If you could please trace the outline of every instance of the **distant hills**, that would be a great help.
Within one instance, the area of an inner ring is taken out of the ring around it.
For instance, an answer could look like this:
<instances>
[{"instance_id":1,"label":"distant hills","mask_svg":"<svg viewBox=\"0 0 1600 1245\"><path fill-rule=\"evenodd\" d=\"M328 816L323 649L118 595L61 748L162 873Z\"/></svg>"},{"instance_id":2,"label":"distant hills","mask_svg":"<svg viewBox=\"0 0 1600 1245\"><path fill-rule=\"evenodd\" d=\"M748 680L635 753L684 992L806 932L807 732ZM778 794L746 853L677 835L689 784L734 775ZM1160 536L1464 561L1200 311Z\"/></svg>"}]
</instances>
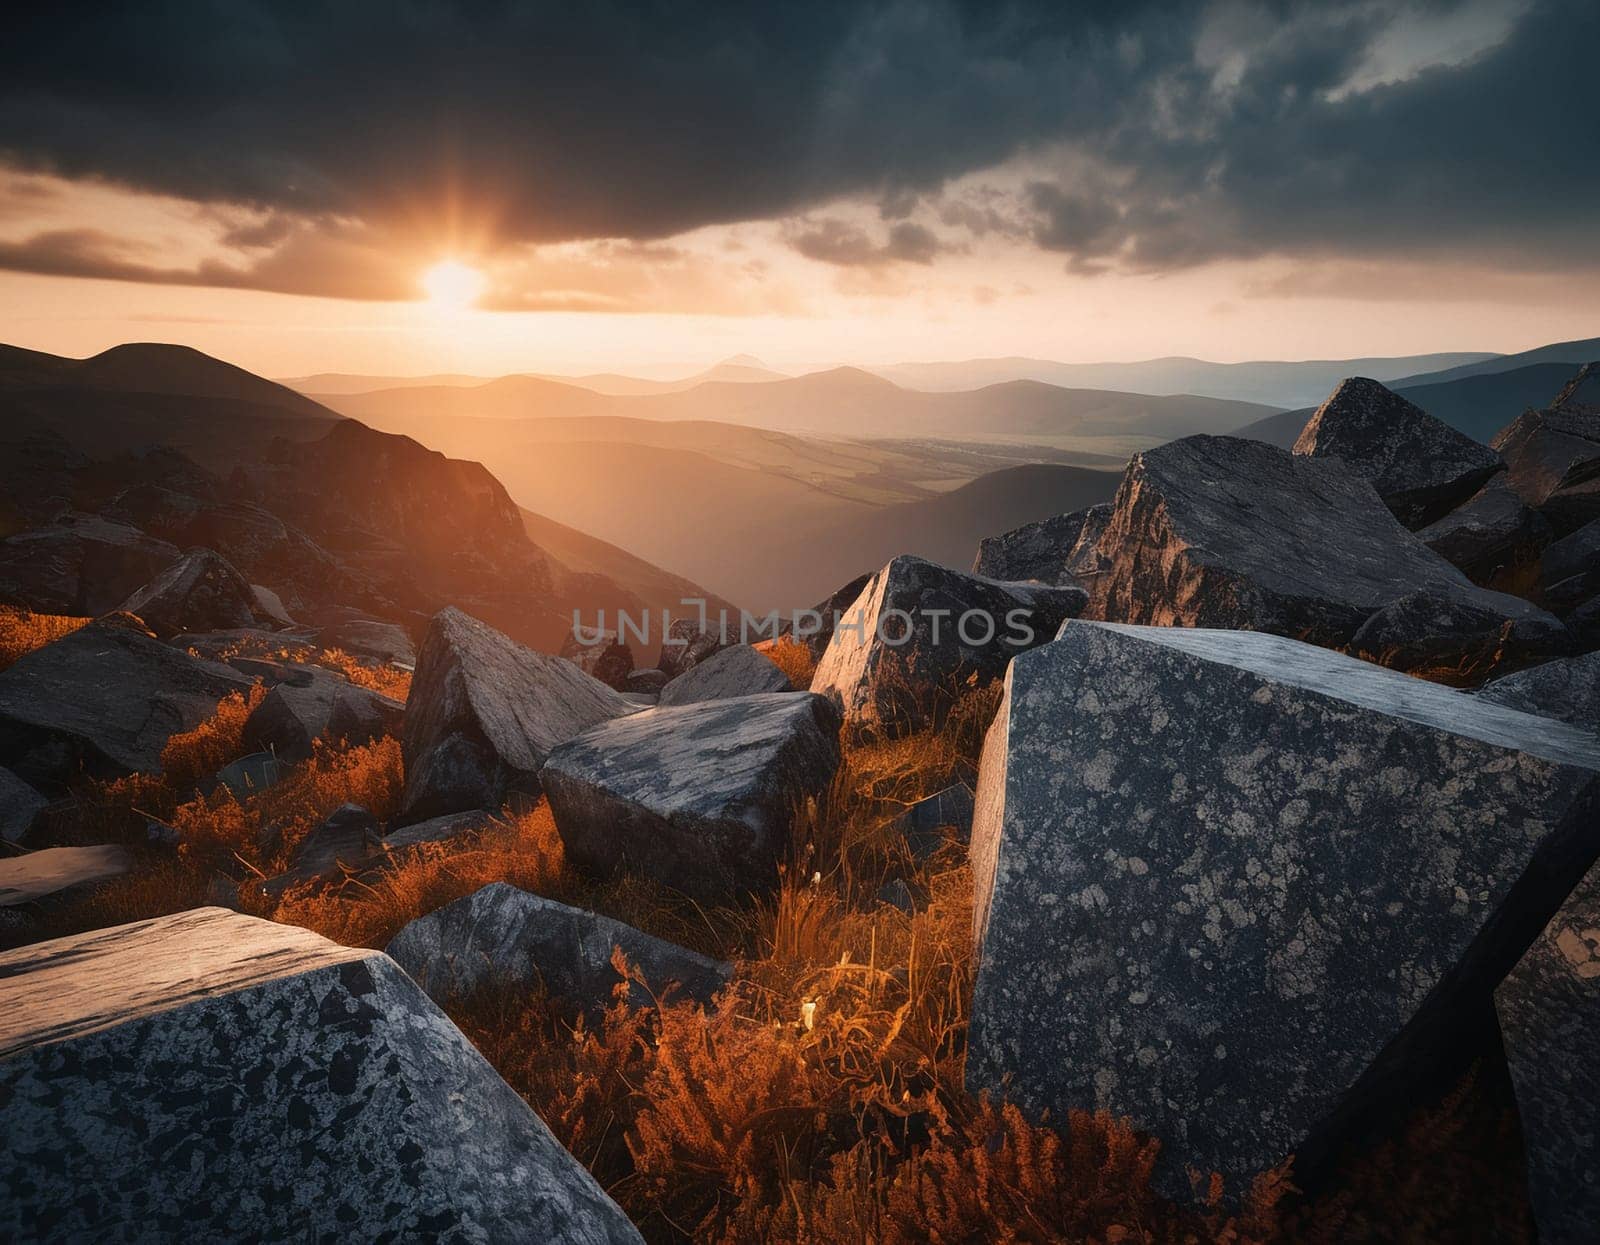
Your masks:
<instances>
[{"instance_id":1,"label":"distant hills","mask_svg":"<svg viewBox=\"0 0 1600 1245\"><path fill-rule=\"evenodd\" d=\"M517 374L520 378L553 381L604 394L622 396L677 392L711 381L730 383L749 383L785 379L785 374L770 369L751 356L739 355L690 376L677 379L658 379L612 373L599 373L571 376L537 373ZM281 383L302 393L330 395L359 394L381 389L454 387L465 388L482 386L498 378L452 373L398 378L344 373L322 373L302 377L285 379Z\"/></svg>"}]
</instances>

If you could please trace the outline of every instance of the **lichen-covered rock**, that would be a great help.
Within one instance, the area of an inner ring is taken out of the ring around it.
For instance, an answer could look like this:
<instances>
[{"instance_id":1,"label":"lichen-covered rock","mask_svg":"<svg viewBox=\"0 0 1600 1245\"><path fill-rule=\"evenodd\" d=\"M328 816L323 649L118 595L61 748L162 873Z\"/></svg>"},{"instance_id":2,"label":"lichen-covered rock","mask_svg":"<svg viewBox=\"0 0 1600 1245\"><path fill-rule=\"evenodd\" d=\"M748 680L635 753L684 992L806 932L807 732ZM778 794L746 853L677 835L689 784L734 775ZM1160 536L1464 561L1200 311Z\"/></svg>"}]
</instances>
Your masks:
<instances>
[{"instance_id":1,"label":"lichen-covered rock","mask_svg":"<svg viewBox=\"0 0 1600 1245\"><path fill-rule=\"evenodd\" d=\"M1540 510L1561 535L1600 517L1600 407L1587 396L1600 372L1594 363L1587 364L1548 409L1525 412L1490 442L1507 463L1509 482L1528 504Z\"/></svg>"},{"instance_id":2,"label":"lichen-covered rock","mask_svg":"<svg viewBox=\"0 0 1600 1245\"><path fill-rule=\"evenodd\" d=\"M173 732L191 730L211 714L225 694L249 691L251 680L225 666L195 658L155 639L122 616L112 616L92 623L24 657L0 674L0 759L28 782L47 790L82 770L101 777L160 770L160 753Z\"/></svg>"},{"instance_id":3,"label":"lichen-covered rock","mask_svg":"<svg viewBox=\"0 0 1600 1245\"><path fill-rule=\"evenodd\" d=\"M119 608L138 617L159 637L166 638L188 631L205 632L254 626L258 621L254 591L240 573L220 555L209 549L194 548L123 601Z\"/></svg>"},{"instance_id":4,"label":"lichen-covered rock","mask_svg":"<svg viewBox=\"0 0 1600 1245\"><path fill-rule=\"evenodd\" d=\"M1568 608L1588 598L1600 589L1600 519L1596 519L1548 546L1543 552L1540 568L1540 591L1544 600L1554 608Z\"/></svg>"},{"instance_id":5,"label":"lichen-covered rock","mask_svg":"<svg viewBox=\"0 0 1600 1245\"><path fill-rule=\"evenodd\" d=\"M253 750L270 751L285 761L299 761L311 756L314 741L320 738L360 745L378 737L400 734L406 706L376 692L356 686L334 672L307 668L310 678L280 682L266 694L243 725L242 744Z\"/></svg>"},{"instance_id":6,"label":"lichen-covered rock","mask_svg":"<svg viewBox=\"0 0 1600 1245\"><path fill-rule=\"evenodd\" d=\"M418 821L447 813L479 808L499 808L511 792L538 794L538 771L553 748L599 722L636 711L622 696L563 659L537 653L451 606L434 617L420 652L405 713L402 741L406 781L401 822Z\"/></svg>"},{"instance_id":7,"label":"lichen-covered rock","mask_svg":"<svg viewBox=\"0 0 1600 1245\"><path fill-rule=\"evenodd\" d=\"M0 541L0 601L48 613L79 615L98 615L113 610L130 594L180 558L180 549L132 527L87 514L68 512L49 526L28 530Z\"/></svg>"},{"instance_id":8,"label":"lichen-covered rock","mask_svg":"<svg viewBox=\"0 0 1600 1245\"><path fill-rule=\"evenodd\" d=\"M1109 515L1109 505L1101 504L1024 525L998 536L983 538L971 570L974 575L1006 581L1034 580L1053 585L1073 586L1077 584L1074 556L1087 529L1098 539L1097 525L1103 531L1103 519Z\"/></svg>"},{"instance_id":9,"label":"lichen-covered rock","mask_svg":"<svg viewBox=\"0 0 1600 1245\"><path fill-rule=\"evenodd\" d=\"M1600 653L1589 653L1576 657L1551 661L1492 681L1478 691L1478 698L1524 712L1557 719L1595 733L1600 733Z\"/></svg>"},{"instance_id":10,"label":"lichen-covered rock","mask_svg":"<svg viewBox=\"0 0 1600 1245\"><path fill-rule=\"evenodd\" d=\"M777 666L750 646L742 644L724 648L667 683L660 692L659 705L668 706L768 693L794 691L792 684Z\"/></svg>"},{"instance_id":11,"label":"lichen-covered rock","mask_svg":"<svg viewBox=\"0 0 1600 1245\"><path fill-rule=\"evenodd\" d=\"M966 1072L971 1089L999 1089L1031 1110L1109 1109L1162 1138L1160 1185L1174 1196L1192 1197L1184 1166L1222 1173L1233 1188L1294 1153L1297 1177L1309 1177L1365 1110L1412 1101L1407 1095L1464 1056L1459 1034L1488 1008L1492 989L1600 850L1592 830L1600 807L1600 742L1592 735L1295 641L1257 633L1070 623L1059 641L1014 660L1002 704L984 747L971 847L979 953Z\"/></svg>"},{"instance_id":12,"label":"lichen-covered rock","mask_svg":"<svg viewBox=\"0 0 1600 1245\"><path fill-rule=\"evenodd\" d=\"M575 633L568 636L562 644L560 656L570 661L599 681L616 690L624 690L628 677L634 668L634 658L630 647L611 632L603 632L591 639L586 631L584 639Z\"/></svg>"},{"instance_id":13,"label":"lichen-covered rock","mask_svg":"<svg viewBox=\"0 0 1600 1245\"><path fill-rule=\"evenodd\" d=\"M966 575L915 557L900 556L877 573L839 623L814 675L811 689L839 702L852 732L889 738L940 725L965 689L995 681L1015 654L1049 640L1063 621L1080 613L1089 598L1083 589L1026 582L1003 582Z\"/></svg>"},{"instance_id":14,"label":"lichen-covered rock","mask_svg":"<svg viewBox=\"0 0 1600 1245\"><path fill-rule=\"evenodd\" d=\"M654 937L616 920L529 893L497 882L405 925L385 949L435 1000L446 1002L492 984L526 990L541 985L554 997L592 1016L609 1007L621 979L612 965L613 950L619 947L645 983L629 985L629 1002L636 1007L672 997L706 1003L731 980L732 966Z\"/></svg>"},{"instance_id":15,"label":"lichen-covered rock","mask_svg":"<svg viewBox=\"0 0 1600 1245\"><path fill-rule=\"evenodd\" d=\"M771 891L778 883L778 868L790 845L793 823L808 801L823 799L839 765L839 712L823 697L791 692L646 710L596 726L553 751L540 776L568 858L581 869L604 874L625 869L653 879L701 902L724 903Z\"/></svg>"},{"instance_id":16,"label":"lichen-covered rock","mask_svg":"<svg viewBox=\"0 0 1600 1245\"><path fill-rule=\"evenodd\" d=\"M1355 376L1341 381L1308 421L1294 445L1295 455L1338 459L1372 483L1380 497L1401 522L1412 530L1428 525L1474 493L1505 465L1499 454L1445 424L1375 380Z\"/></svg>"},{"instance_id":17,"label":"lichen-covered rock","mask_svg":"<svg viewBox=\"0 0 1600 1245\"><path fill-rule=\"evenodd\" d=\"M8 1142L0 1156L0 1238L31 1239L46 1225L54 1238L138 1242L189 1239L335 1240L426 1239L501 1241L638 1242L638 1234L596 1183L444 1015L389 958L375 952L339 946L307 931L209 908L33 945L0 957L0 1125Z\"/></svg>"},{"instance_id":18,"label":"lichen-covered rock","mask_svg":"<svg viewBox=\"0 0 1600 1245\"><path fill-rule=\"evenodd\" d=\"M1495 999L1506 1059L1515 1093L1527 1166L1529 1192L1540 1241L1546 1245L1589 1245L1600 1222L1600 1170L1594 1161L1600 1142L1600 868L1592 868L1496 990Z\"/></svg>"},{"instance_id":19,"label":"lichen-covered rock","mask_svg":"<svg viewBox=\"0 0 1600 1245\"><path fill-rule=\"evenodd\" d=\"M1498 473L1464 504L1417 532L1418 539L1478 584L1493 585L1502 574L1534 561L1554 536L1548 523L1539 512L1528 506L1511 486L1504 473Z\"/></svg>"},{"instance_id":20,"label":"lichen-covered rock","mask_svg":"<svg viewBox=\"0 0 1600 1245\"><path fill-rule=\"evenodd\" d=\"M1452 681L1473 682L1481 673L1509 662L1516 665L1569 652L1572 642L1566 627L1552 614L1531 608L1511 616L1496 606L1422 592L1402 597L1375 613L1352 637L1349 650L1375 662L1402 670L1425 672L1436 677L1452 676Z\"/></svg>"},{"instance_id":21,"label":"lichen-covered rock","mask_svg":"<svg viewBox=\"0 0 1600 1245\"><path fill-rule=\"evenodd\" d=\"M8 769L0 767L0 838L9 843L19 843L23 841L48 803L42 795Z\"/></svg>"},{"instance_id":22,"label":"lichen-covered rock","mask_svg":"<svg viewBox=\"0 0 1600 1245\"><path fill-rule=\"evenodd\" d=\"M1548 616L1524 600L1478 587L1399 525L1367 482L1338 460L1292 455L1264 443L1235 437L1191 436L1133 456L1119 489L1113 517L1098 547L1111 569L1090 581L1093 597L1088 616L1115 622L1264 631L1343 648L1371 616L1406 597L1428 598L1459 617L1484 620L1483 631L1459 637L1464 651L1477 651L1509 621L1541 635L1549 626ZM1385 633L1398 653L1409 638ZM1507 661L1526 655L1507 651Z\"/></svg>"},{"instance_id":23,"label":"lichen-covered rock","mask_svg":"<svg viewBox=\"0 0 1600 1245\"><path fill-rule=\"evenodd\" d=\"M699 662L711 656L729 643L731 638L720 631L702 630L698 623L691 619L678 619L669 624L656 665L670 680L679 676Z\"/></svg>"},{"instance_id":24,"label":"lichen-covered rock","mask_svg":"<svg viewBox=\"0 0 1600 1245\"><path fill-rule=\"evenodd\" d=\"M890 827L891 831L903 835L914 858L920 861L931 857L945 841L943 830L952 828L962 840L969 839L974 811L974 792L966 783L956 783L916 803L897 818Z\"/></svg>"}]
</instances>

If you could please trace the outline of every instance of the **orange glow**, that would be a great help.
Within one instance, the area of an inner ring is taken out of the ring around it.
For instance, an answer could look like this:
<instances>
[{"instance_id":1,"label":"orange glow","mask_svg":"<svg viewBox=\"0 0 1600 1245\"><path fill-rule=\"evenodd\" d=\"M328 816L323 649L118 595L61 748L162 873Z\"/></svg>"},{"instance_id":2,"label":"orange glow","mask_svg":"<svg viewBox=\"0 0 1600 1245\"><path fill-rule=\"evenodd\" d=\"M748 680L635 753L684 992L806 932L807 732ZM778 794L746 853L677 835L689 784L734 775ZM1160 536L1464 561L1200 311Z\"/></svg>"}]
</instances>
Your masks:
<instances>
[{"instance_id":1,"label":"orange glow","mask_svg":"<svg viewBox=\"0 0 1600 1245\"><path fill-rule=\"evenodd\" d=\"M454 310L471 306L483 293L486 283L483 274L476 269L459 261L451 259L438 262L422 274L421 285L429 302L436 307Z\"/></svg>"}]
</instances>

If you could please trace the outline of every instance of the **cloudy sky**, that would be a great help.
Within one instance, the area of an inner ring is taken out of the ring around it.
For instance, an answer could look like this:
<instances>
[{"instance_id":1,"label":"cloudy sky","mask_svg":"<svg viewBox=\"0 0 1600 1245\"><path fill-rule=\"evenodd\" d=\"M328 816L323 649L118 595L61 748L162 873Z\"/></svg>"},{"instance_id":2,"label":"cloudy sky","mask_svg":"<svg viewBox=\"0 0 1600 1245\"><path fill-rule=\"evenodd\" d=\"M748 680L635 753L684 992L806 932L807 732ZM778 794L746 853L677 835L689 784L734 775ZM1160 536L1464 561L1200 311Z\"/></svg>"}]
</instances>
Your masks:
<instances>
[{"instance_id":1,"label":"cloudy sky","mask_svg":"<svg viewBox=\"0 0 1600 1245\"><path fill-rule=\"evenodd\" d=\"M1228 359L1503 349L1600 334L1600 73L1600 7L1591 0L1423 0L1413 3L805 3L316 3L171 0L171 4L39 6L0 42L0 341L76 355L127 340L184 341L266 373L654 369L749 351L782 368L1015 353L1077 361L1189 354Z\"/></svg>"}]
</instances>

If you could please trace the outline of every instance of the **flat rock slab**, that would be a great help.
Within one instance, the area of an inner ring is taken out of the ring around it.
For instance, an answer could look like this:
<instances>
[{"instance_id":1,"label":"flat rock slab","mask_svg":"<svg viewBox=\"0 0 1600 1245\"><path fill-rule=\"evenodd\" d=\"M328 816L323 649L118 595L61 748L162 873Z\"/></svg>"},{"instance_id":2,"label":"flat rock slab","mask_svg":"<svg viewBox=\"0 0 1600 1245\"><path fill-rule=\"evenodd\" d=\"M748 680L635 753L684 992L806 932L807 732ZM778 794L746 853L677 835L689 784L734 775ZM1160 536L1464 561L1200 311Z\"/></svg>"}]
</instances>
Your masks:
<instances>
[{"instance_id":1,"label":"flat rock slab","mask_svg":"<svg viewBox=\"0 0 1600 1245\"><path fill-rule=\"evenodd\" d=\"M774 890L796 818L807 801L824 799L839 763L839 713L827 699L807 693L765 695L646 710L595 727L553 751L540 776L568 857L579 868L604 874L624 869L650 877L703 903L735 902Z\"/></svg>"},{"instance_id":2,"label":"flat rock slab","mask_svg":"<svg viewBox=\"0 0 1600 1245\"><path fill-rule=\"evenodd\" d=\"M533 652L482 622L452 607L435 616L423 643L406 708L402 741L406 775L402 822L417 821L452 812L500 807L512 793L538 794L538 773L552 749L597 723L637 711L621 695L563 659Z\"/></svg>"},{"instance_id":3,"label":"flat rock slab","mask_svg":"<svg viewBox=\"0 0 1600 1245\"><path fill-rule=\"evenodd\" d=\"M1551 541L1554 532L1540 513L1527 505L1501 472L1459 507L1417 532L1418 539L1477 583L1493 583L1500 574L1536 560L1541 549Z\"/></svg>"},{"instance_id":4,"label":"flat rock slab","mask_svg":"<svg viewBox=\"0 0 1600 1245\"><path fill-rule=\"evenodd\" d=\"M48 527L29 530L0 541L0 600L48 613L95 616L115 609L122 600L182 556L177 546L153 538L138 529L90 515L70 513Z\"/></svg>"},{"instance_id":5,"label":"flat rock slab","mask_svg":"<svg viewBox=\"0 0 1600 1245\"><path fill-rule=\"evenodd\" d=\"M613 950L619 947L646 984L629 986L629 1002L636 1007L672 997L708 1003L731 979L732 966L655 937L613 919L522 891L505 883L495 883L405 925L385 949L436 1001L445 1002L491 985L524 989L540 986L576 1009L594 1015L610 1006L621 979L612 965Z\"/></svg>"},{"instance_id":6,"label":"flat rock slab","mask_svg":"<svg viewBox=\"0 0 1600 1245\"><path fill-rule=\"evenodd\" d=\"M1577 657L1556 660L1495 680L1481 688L1477 694L1480 699L1531 714L1557 719L1591 732L1600 732L1600 653L1589 653Z\"/></svg>"},{"instance_id":7,"label":"flat rock slab","mask_svg":"<svg viewBox=\"0 0 1600 1245\"><path fill-rule=\"evenodd\" d=\"M637 1242L640 1238L621 1212L444 1015L390 959L375 952L341 947L301 929L208 908L31 946L0 956L0 1114L8 1144L0 1156L0 1236L23 1240L47 1222L58 1238L130 1241L235 1238L243 1231L261 1239L445 1239Z\"/></svg>"},{"instance_id":8,"label":"flat rock slab","mask_svg":"<svg viewBox=\"0 0 1600 1245\"><path fill-rule=\"evenodd\" d=\"M1600 1222L1600 1170L1594 1161L1600 1149L1600 870L1597 866L1581 882L1495 992L1495 1001L1508 1065L1517 1100L1527 1164L1529 1189L1540 1241L1548 1245L1589 1245Z\"/></svg>"},{"instance_id":9,"label":"flat rock slab","mask_svg":"<svg viewBox=\"0 0 1600 1245\"><path fill-rule=\"evenodd\" d=\"M665 685L660 694L659 705L670 706L712 700L795 690L789 680L777 666L749 645L740 644L727 647L698 663Z\"/></svg>"},{"instance_id":10,"label":"flat rock slab","mask_svg":"<svg viewBox=\"0 0 1600 1245\"><path fill-rule=\"evenodd\" d=\"M213 713L220 699L232 692L247 692L253 681L223 665L197 659L115 619L104 618L25 656L0 674L0 762L10 765L28 782L61 783L82 768L99 777L158 770L161 751L174 732L191 730Z\"/></svg>"},{"instance_id":11,"label":"flat rock slab","mask_svg":"<svg viewBox=\"0 0 1600 1245\"><path fill-rule=\"evenodd\" d=\"M184 632L205 632L254 626L258 621L255 594L249 583L224 557L207 548L194 548L128 597L118 608L139 617L159 637L166 638Z\"/></svg>"},{"instance_id":12,"label":"flat rock slab","mask_svg":"<svg viewBox=\"0 0 1600 1245\"><path fill-rule=\"evenodd\" d=\"M1426 526L1472 495L1506 464L1499 454L1449 426L1373 379L1355 376L1341 381L1308 421L1294 445L1294 454L1322 458L1337 458L1372 483L1379 496L1401 522L1410 529Z\"/></svg>"},{"instance_id":13,"label":"flat rock slab","mask_svg":"<svg viewBox=\"0 0 1600 1245\"><path fill-rule=\"evenodd\" d=\"M318 638L325 647L339 649L356 654L411 666L416 660L415 647L408 633L397 624L374 619L354 618L336 624L324 629Z\"/></svg>"},{"instance_id":14,"label":"flat rock slab","mask_svg":"<svg viewBox=\"0 0 1600 1245\"><path fill-rule=\"evenodd\" d=\"M20 855L0 857L0 907L9 907L34 902L76 886L108 880L127 873L132 866L132 858L127 848L119 845L99 845L84 847L60 847L41 849Z\"/></svg>"},{"instance_id":15,"label":"flat rock slab","mask_svg":"<svg viewBox=\"0 0 1600 1245\"><path fill-rule=\"evenodd\" d=\"M1184 1167L1221 1172L1234 1189L1294 1153L1299 1175L1310 1175L1356 1120L1397 1102L1461 1054L1459 1034L1488 1007L1491 991L1600 850L1592 832L1600 805L1600 741L1592 735L1299 642L1264 634L1070 623L1059 641L1017 658L984 749L972 841L979 953L966 1072L970 1089L1000 1089L1031 1110L1108 1109L1163 1139L1158 1182L1170 1196L1192 1197Z\"/></svg>"}]
</instances>

